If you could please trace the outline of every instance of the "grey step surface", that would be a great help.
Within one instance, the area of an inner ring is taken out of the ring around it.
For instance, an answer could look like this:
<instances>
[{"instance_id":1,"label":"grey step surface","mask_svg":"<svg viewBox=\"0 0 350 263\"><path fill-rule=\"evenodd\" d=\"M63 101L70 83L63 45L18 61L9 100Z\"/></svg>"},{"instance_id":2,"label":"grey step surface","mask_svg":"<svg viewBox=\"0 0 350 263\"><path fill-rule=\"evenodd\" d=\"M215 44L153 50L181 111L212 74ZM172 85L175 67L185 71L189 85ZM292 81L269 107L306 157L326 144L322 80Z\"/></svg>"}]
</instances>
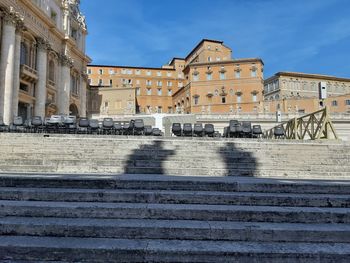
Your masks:
<instances>
[{"instance_id":1,"label":"grey step surface","mask_svg":"<svg viewBox=\"0 0 350 263\"><path fill-rule=\"evenodd\" d=\"M0 236L12 235L25 236L35 236L74 237L115 238L140 239L158 239L181 240L214 240L262 242L295 242L328 243L332 242L343 243L350 243L350 224L304 224L249 222L202 221L188 220L161 220L139 219L101 219L71 218L5 217L0 219Z\"/></svg>"},{"instance_id":2,"label":"grey step surface","mask_svg":"<svg viewBox=\"0 0 350 263\"><path fill-rule=\"evenodd\" d=\"M322 194L265 193L247 192L223 192L207 191L155 190L145 190L123 189L107 190L95 189L35 188L11 188L2 187L0 190L0 200L27 201L59 201L82 202L100 202L143 203L183 204L197 204L228 205L283 206L318 207L337 207L350 208L350 195Z\"/></svg>"},{"instance_id":3,"label":"grey step surface","mask_svg":"<svg viewBox=\"0 0 350 263\"><path fill-rule=\"evenodd\" d=\"M22 236L12 237L2 236L0 239L0 259L5 260L34 260L38 258L48 261L110 262L236 262L264 262L268 263L281 262L330 262L347 263L350 256L350 244L346 244L340 243L336 244L330 243L317 244L303 243L283 243L269 242L265 243L249 242L201 241L154 240L104 239L89 238L29 237Z\"/></svg>"},{"instance_id":4,"label":"grey step surface","mask_svg":"<svg viewBox=\"0 0 350 263\"><path fill-rule=\"evenodd\" d=\"M250 206L218 205L174 204L159 204L129 203L102 203L80 202L55 202L33 201L11 201L1 200L0 205L1 209L0 216L14 216L45 217L91 218L128 219L160 219L183 220L233 221L259 222L292 223L350 223L350 209L344 208L324 208L302 207Z\"/></svg>"}]
</instances>

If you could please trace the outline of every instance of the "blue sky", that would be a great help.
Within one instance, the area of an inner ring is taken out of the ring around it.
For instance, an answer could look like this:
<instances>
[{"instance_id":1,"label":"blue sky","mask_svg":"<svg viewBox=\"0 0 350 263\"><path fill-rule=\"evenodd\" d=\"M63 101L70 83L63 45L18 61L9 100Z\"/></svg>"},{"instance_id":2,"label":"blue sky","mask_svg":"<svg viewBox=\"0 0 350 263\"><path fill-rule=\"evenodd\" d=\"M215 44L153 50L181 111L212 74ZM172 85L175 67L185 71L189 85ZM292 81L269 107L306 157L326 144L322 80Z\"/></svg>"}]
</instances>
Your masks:
<instances>
[{"instance_id":1,"label":"blue sky","mask_svg":"<svg viewBox=\"0 0 350 263\"><path fill-rule=\"evenodd\" d=\"M86 17L88 25L87 52L95 64L158 67L170 61L172 57L185 57L202 38L221 40L233 50L233 58L241 58L258 57L262 58L265 64L265 77L269 77L279 71L292 71L333 75L343 77L350 77L350 0L202 0L81 0L81 9Z\"/></svg>"}]
</instances>

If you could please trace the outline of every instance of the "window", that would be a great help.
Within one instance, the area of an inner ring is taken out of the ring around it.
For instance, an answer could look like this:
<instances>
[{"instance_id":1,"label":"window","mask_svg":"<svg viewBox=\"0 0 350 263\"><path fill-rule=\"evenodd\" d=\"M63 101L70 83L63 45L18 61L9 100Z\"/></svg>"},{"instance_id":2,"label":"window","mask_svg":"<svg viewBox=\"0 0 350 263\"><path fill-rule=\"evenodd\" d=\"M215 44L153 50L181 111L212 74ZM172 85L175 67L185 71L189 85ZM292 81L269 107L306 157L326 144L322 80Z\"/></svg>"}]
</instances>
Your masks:
<instances>
[{"instance_id":1,"label":"window","mask_svg":"<svg viewBox=\"0 0 350 263\"><path fill-rule=\"evenodd\" d=\"M99 69L99 74L102 75L103 73L103 69Z\"/></svg>"},{"instance_id":2,"label":"window","mask_svg":"<svg viewBox=\"0 0 350 263\"><path fill-rule=\"evenodd\" d=\"M217 96L219 95L219 91L217 89L214 91L214 95Z\"/></svg>"},{"instance_id":3,"label":"window","mask_svg":"<svg viewBox=\"0 0 350 263\"><path fill-rule=\"evenodd\" d=\"M225 72L220 72L220 80L225 80Z\"/></svg>"},{"instance_id":4,"label":"window","mask_svg":"<svg viewBox=\"0 0 350 263\"><path fill-rule=\"evenodd\" d=\"M207 80L212 80L212 74L211 73L207 73Z\"/></svg>"},{"instance_id":5,"label":"window","mask_svg":"<svg viewBox=\"0 0 350 263\"><path fill-rule=\"evenodd\" d=\"M136 75L140 75L141 73L141 72L138 68L135 72Z\"/></svg>"},{"instance_id":6,"label":"window","mask_svg":"<svg viewBox=\"0 0 350 263\"><path fill-rule=\"evenodd\" d=\"M208 62L211 62L212 61L211 57L209 57L207 58Z\"/></svg>"},{"instance_id":7,"label":"window","mask_svg":"<svg viewBox=\"0 0 350 263\"><path fill-rule=\"evenodd\" d=\"M162 94L162 89L160 87L157 92L158 96L161 96Z\"/></svg>"},{"instance_id":8,"label":"window","mask_svg":"<svg viewBox=\"0 0 350 263\"><path fill-rule=\"evenodd\" d=\"M151 71L147 71L146 74L147 76L151 76Z\"/></svg>"},{"instance_id":9,"label":"window","mask_svg":"<svg viewBox=\"0 0 350 263\"><path fill-rule=\"evenodd\" d=\"M198 81L199 80L199 76L200 75L196 74L194 75L193 76L193 81Z\"/></svg>"},{"instance_id":10,"label":"window","mask_svg":"<svg viewBox=\"0 0 350 263\"><path fill-rule=\"evenodd\" d=\"M207 48L208 48L209 51L211 48L211 46L209 44Z\"/></svg>"},{"instance_id":11,"label":"window","mask_svg":"<svg viewBox=\"0 0 350 263\"><path fill-rule=\"evenodd\" d=\"M157 112L160 113L162 113L162 106L158 106L157 108Z\"/></svg>"},{"instance_id":12,"label":"window","mask_svg":"<svg viewBox=\"0 0 350 263\"><path fill-rule=\"evenodd\" d=\"M257 102L257 94L252 94L252 100L253 102Z\"/></svg>"},{"instance_id":13,"label":"window","mask_svg":"<svg viewBox=\"0 0 350 263\"><path fill-rule=\"evenodd\" d=\"M152 85L152 81L150 80L146 80L146 84L147 86L151 86Z\"/></svg>"},{"instance_id":14,"label":"window","mask_svg":"<svg viewBox=\"0 0 350 263\"><path fill-rule=\"evenodd\" d=\"M172 107L168 107L168 113L172 113Z\"/></svg>"},{"instance_id":15,"label":"window","mask_svg":"<svg viewBox=\"0 0 350 263\"><path fill-rule=\"evenodd\" d=\"M48 76L49 75L48 77L50 81L55 82L55 64L53 60L50 60L49 63L49 72Z\"/></svg>"},{"instance_id":16,"label":"window","mask_svg":"<svg viewBox=\"0 0 350 263\"><path fill-rule=\"evenodd\" d=\"M56 24L57 22L57 14L54 10L50 10L50 17L52 21Z\"/></svg>"},{"instance_id":17,"label":"window","mask_svg":"<svg viewBox=\"0 0 350 263\"><path fill-rule=\"evenodd\" d=\"M113 80L111 78L109 81L110 86L114 85L113 84Z\"/></svg>"},{"instance_id":18,"label":"window","mask_svg":"<svg viewBox=\"0 0 350 263\"><path fill-rule=\"evenodd\" d=\"M110 75L114 75L115 73L116 72L112 69L110 69L109 72Z\"/></svg>"},{"instance_id":19,"label":"window","mask_svg":"<svg viewBox=\"0 0 350 263\"><path fill-rule=\"evenodd\" d=\"M159 70L157 73L157 76L162 76L162 74Z\"/></svg>"},{"instance_id":20,"label":"window","mask_svg":"<svg viewBox=\"0 0 350 263\"><path fill-rule=\"evenodd\" d=\"M139 96L140 94L140 88L138 86L136 89L136 95Z\"/></svg>"},{"instance_id":21,"label":"window","mask_svg":"<svg viewBox=\"0 0 350 263\"><path fill-rule=\"evenodd\" d=\"M237 103L241 103L241 95L237 95Z\"/></svg>"},{"instance_id":22,"label":"window","mask_svg":"<svg viewBox=\"0 0 350 263\"><path fill-rule=\"evenodd\" d=\"M235 76L236 78L240 78L241 74L240 75L240 71L235 71Z\"/></svg>"},{"instance_id":23,"label":"window","mask_svg":"<svg viewBox=\"0 0 350 263\"><path fill-rule=\"evenodd\" d=\"M168 89L168 96L172 96L172 90L170 89Z\"/></svg>"},{"instance_id":24,"label":"window","mask_svg":"<svg viewBox=\"0 0 350 263\"><path fill-rule=\"evenodd\" d=\"M257 75L257 70L256 69L252 69L251 72L251 77L256 77Z\"/></svg>"},{"instance_id":25,"label":"window","mask_svg":"<svg viewBox=\"0 0 350 263\"><path fill-rule=\"evenodd\" d=\"M98 83L101 87L103 84L103 80L101 79L100 78Z\"/></svg>"},{"instance_id":26,"label":"window","mask_svg":"<svg viewBox=\"0 0 350 263\"><path fill-rule=\"evenodd\" d=\"M133 72L131 69L128 69L127 72L127 74L131 75Z\"/></svg>"},{"instance_id":27,"label":"window","mask_svg":"<svg viewBox=\"0 0 350 263\"><path fill-rule=\"evenodd\" d=\"M157 86L160 87L162 86L162 81L157 81Z\"/></svg>"},{"instance_id":28,"label":"window","mask_svg":"<svg viewBox=\"0 0 350 263\"><path fill-rule=\"evenodd\" d=\"M345 105L349 106L350 104L350 100L348 99L349 100L345 100Z\"/></svg>"},{"instance_id":29,"label":"window","mask_svg":"<svg viewBox=\"0 0 350 263\"><path fill-rule=\"evenodd\" d=\"M172 82L171 81L167 81L167 85L168 87L172 87Z\"/></svg>"},{"instance_id":30,"label":"window","mask_svg":"<svg viewBox=\"0 0 350 263\"><path fill-rule=\"evenodd\" d=\"M91 85L92 84L92 80L90 79L88 79L88 84Z\"/></svg>"},{"instance_id":31,"label":"window","mask_svg":"<svg viewBox=\"0 0 350 263\"><path fill-rule=\"evenodd\" d=\"M226 103L226 97L224 95L221 99L222 104L223 103Z\"/></svg>"},{"instance_id":32,"label":"window","mask_svg":"<svg viewBox=\"0 0 350 263\"><path fill-rule=\"evenodd\" d=\"M172 75L172 73L171 72L167 72L167 77L171 77Z\"/></svg>"},{"instance_id":33,"label":"window","mask_svg":"<svg viewBox=\"0 0 350 263\"><path fill-rule=\"evenodd\" d=\"M152 91L151 88L147 88L147 95L152 95Z\"/></svg>"},{"instance_id":34,"label":"window","mask_svg":"<svg viewBox=\"0 0 350 263\"><path fill-rule=\"evenodd\" d=\"M107 108L109 106L109 102L107 101L104 102L104 107Z\"/></svg>"},{"instance_id":35,"label":"window","mask_svg":"<svg viewBox=\"0 0 350 263\"><path fill-rule=\"evenodd\" d=\"M332 102L332 106L338 106L338 104L336 100L333 100Z\"/></svg>"},{"instance_id":36,"label":"window","mask_svg":"<svg viewBox=\"0 0 350 263\"><path fill-rule=\"evenodd\" d=\"M216 61L220 61L222 59L220 57L216 57Z\"/></svg>"},{"instance_id":37,"label":"window","mask_svg":"<svg viewBox=\"0 0 350 263\"><path fill-rule=\"evenodd\" d=\"M87 69L87 74L91 74L92 73L91 69Z\"/></svg>"},{"instance_id":38,"label":"window","mask_svg":"<svg viewBox=\"0 0 350 263\"><path fill-rule=\"evenodd\" d=\"M199 104L199 96L195 96L194 99L194 104L197 105Z\"/></svg>"}]
</instances>

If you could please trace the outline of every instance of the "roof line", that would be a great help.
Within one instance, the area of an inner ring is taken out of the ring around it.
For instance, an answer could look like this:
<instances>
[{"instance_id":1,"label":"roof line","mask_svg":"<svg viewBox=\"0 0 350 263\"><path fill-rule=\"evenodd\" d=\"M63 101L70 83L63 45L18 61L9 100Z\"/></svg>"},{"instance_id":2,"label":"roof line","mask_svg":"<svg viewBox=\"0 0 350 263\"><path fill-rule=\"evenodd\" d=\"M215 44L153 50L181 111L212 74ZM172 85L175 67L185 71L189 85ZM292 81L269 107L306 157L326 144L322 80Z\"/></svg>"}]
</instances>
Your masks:
<instances>
[{"instance_id":1,"label":"roof line","mask_svg":"<svg viewBox=\"0 0 350 263\"><path fill-rule=\"evenodd\" d=\"M171 68L152 67L147 67L131 66L114 65L102 65L90 64L86 66L89 67L101 67L118 68L124 68L141 69L146 69L163 70L168 70L175 71L175 69Z\"/></svg>"}]
</instances>

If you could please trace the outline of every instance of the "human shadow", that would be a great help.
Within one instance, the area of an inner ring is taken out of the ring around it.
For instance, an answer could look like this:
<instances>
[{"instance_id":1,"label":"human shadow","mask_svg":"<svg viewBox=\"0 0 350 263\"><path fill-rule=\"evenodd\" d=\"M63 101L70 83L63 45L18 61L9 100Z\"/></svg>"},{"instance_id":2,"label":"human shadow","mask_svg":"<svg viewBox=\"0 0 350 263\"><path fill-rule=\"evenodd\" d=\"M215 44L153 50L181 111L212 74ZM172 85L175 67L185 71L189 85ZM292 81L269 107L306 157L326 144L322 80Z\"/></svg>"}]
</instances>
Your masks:
<instances>
[{"instance_id":1,"label":"human shadow","mask_svg":"<svg viewBox=\"0 0 350 263\"><path fill-rule=\"evenodd\" d=\"M124 173L129 174L167 174L166 167L165 163L170 156L175 154L175 150L165 149L163 141L159 140L153 140L151 144L143 144L139 147L133 150L131 154L129 154L125 162L124 167Z\"/></svg>"},{"instance_id":2,"label":"human shadow","mask_svg":"<svg viewBox=\"0 0 350 263\"><path fill-rule=\"evenodd\" d=\"M228 176L248 176L252 177L257 175L257 159L252 152L246 150L241 147L241 149L233 142L227 142L224 146L219 148L219 154L223 160L226 171L221 175Z\"/></svg>"}]
</instances>

